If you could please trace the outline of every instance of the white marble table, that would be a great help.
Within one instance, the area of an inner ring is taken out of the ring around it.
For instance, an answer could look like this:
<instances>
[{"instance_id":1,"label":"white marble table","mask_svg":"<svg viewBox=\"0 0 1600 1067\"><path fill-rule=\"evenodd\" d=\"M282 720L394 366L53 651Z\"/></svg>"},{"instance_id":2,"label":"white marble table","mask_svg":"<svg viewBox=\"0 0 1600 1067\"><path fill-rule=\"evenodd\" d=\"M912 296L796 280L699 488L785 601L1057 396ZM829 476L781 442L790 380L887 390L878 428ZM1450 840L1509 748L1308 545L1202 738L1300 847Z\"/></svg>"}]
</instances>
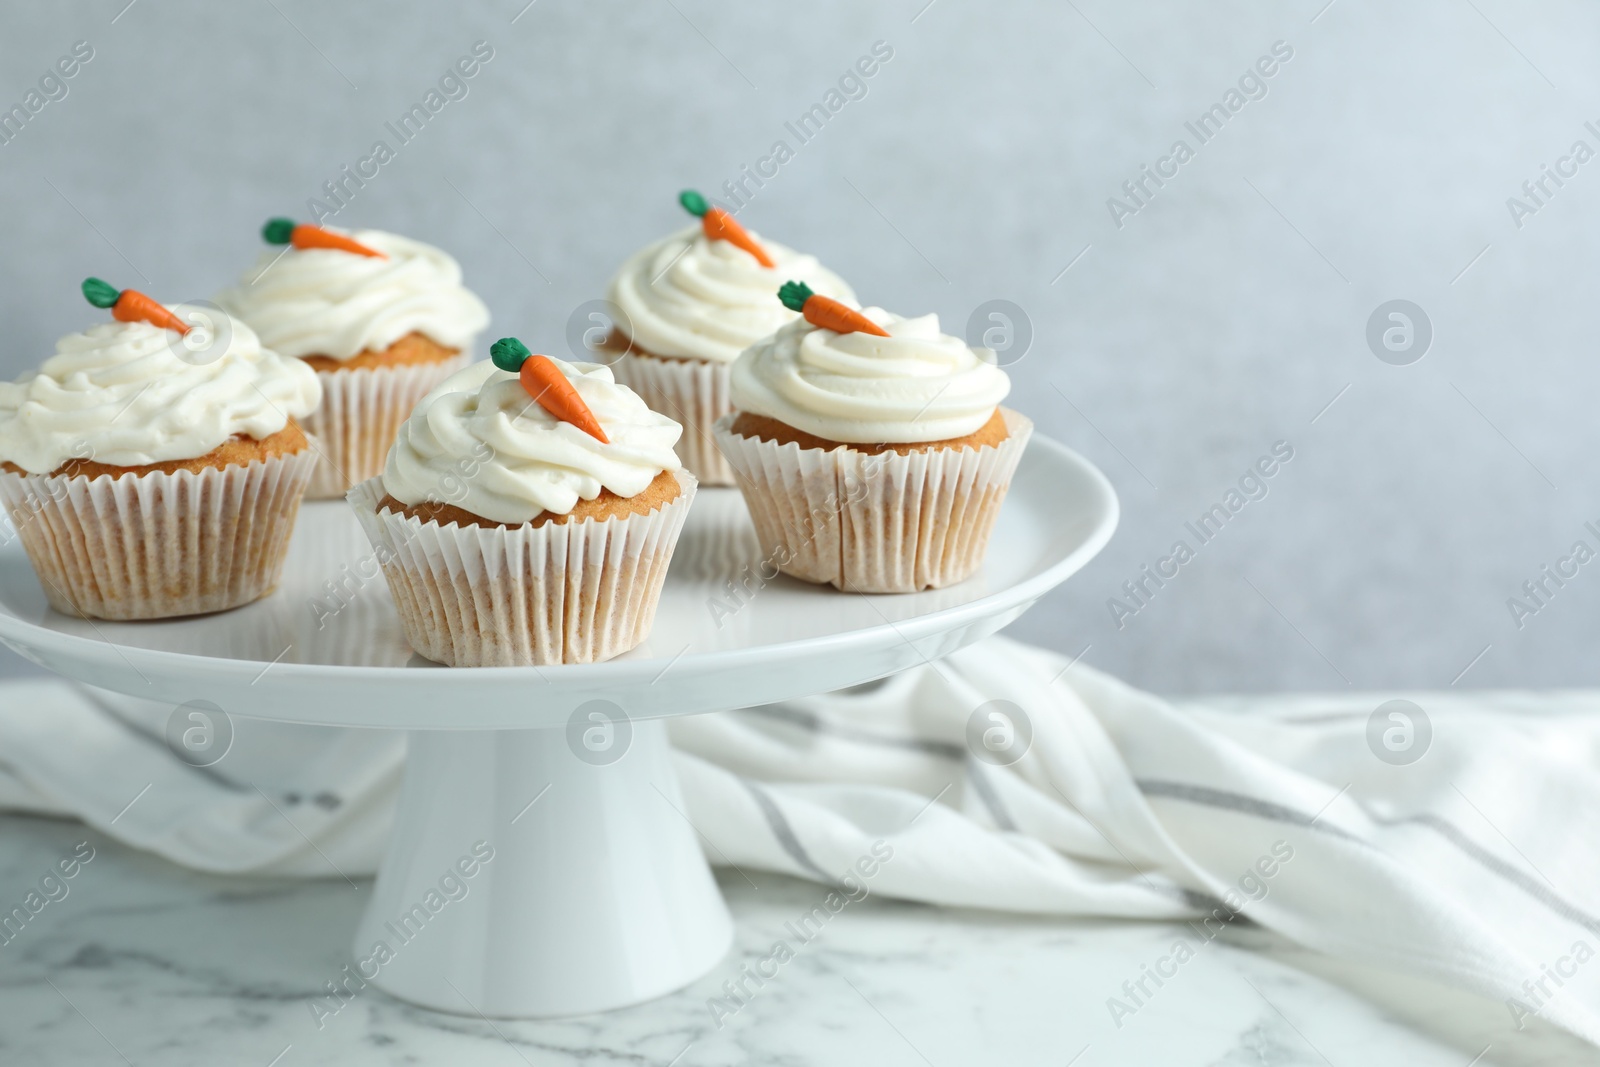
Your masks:
<instances>
[{"instance_id":1,"label":"white marble table","mask_svg":"<svg viewBox=\"0 0 1600 1067\"><path fill-rule=\"evenodd\" d=\"M758 872L718 871L740 929L737 948L714 974L674 996L615 1014L554 1022L489 1021L420 1011L367 988L319 1026L310 1005L347 962L347 945L369 884L224 879L187 872L62 820L0 817L0 900L8 911L53 863L87 839L97 854L0 952L0 1064L18 1067L240 1065L244 1067L629 1064L644 1065L958 1065L1297 1065L1459 1067L1475 1064L1600 1064L1600 1054L1550 1028L1514 1033L1504 1007L1393 975L1340 966L1248 928L1208 945L1117 1028L1105 1003L1186 931L1180 924L1037 920L870 900L849 907L804 945L786 928L824 895L819 886ZM719 1028L706 1003L782 937L796 947L794 957Z\"/></svg>"}]
</instances>

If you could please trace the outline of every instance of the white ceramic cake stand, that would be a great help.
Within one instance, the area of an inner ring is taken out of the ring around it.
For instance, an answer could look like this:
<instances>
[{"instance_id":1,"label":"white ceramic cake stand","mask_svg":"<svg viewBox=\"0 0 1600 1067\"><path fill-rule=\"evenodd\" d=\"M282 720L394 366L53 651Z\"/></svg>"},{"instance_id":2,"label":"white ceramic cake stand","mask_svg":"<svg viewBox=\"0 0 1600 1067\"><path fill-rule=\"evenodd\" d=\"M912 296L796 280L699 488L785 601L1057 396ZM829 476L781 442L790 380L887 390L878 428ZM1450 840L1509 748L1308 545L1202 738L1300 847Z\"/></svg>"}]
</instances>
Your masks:
<instances>
[{"instance_id":1,"label":"white ceramic cake stand","mask_svg":"<svg viewBox=\"0 0 1600 1067\"><path fill-rule=\"evenodd\" d=\"M215 616L142 623L89 622L51 612L15 535L0 550L0 639L33 662L82 682L175 705L207 700L230 715L323 725L410 730L406 774L393 839L353 945L364 977L402 999L446 1011L516 1017L560 1016L611 1009L665 994L708 972L727 952L733 929L678 790L662 718L793 699L869 681L933 660L1000 629L1090 559L1110 537L1119 513L1112 487L1089 462L1055 442L1035 436L1026 451L979 575L955 587L902 596L848 594L768 574L741 498L735 490L702 490L690 510L648 642L621 658L594 665L451 670L416 657L406 644L370 547L342 501L305 505L279 590L262 602ZM373 959L380 940L393 958Z\"/></svg>"}]
</instances>

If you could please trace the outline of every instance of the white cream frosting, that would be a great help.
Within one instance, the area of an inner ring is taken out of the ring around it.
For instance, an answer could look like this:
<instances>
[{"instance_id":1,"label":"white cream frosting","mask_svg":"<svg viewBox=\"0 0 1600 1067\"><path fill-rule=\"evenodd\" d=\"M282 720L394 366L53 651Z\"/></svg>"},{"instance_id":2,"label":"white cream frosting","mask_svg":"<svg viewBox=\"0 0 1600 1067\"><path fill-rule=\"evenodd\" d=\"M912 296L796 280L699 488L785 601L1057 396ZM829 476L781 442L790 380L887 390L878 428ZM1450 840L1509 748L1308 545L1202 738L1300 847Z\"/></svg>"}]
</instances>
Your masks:
<instances>
[{"instance_id":1,"label":"white cream frosting","mask_svg":"<svg viewBox=\"0 0 1600 1067\"><path fill-rule=\"evenodd\" d=\"M381 478L386 492L408 506L426 501L452 504L482 518L505 523L525 523L545 512L568 514L579 500L595 499L603 488L626 498L642 493L661 472L681 468L674 449L682 428L676 421L649 409L636 393L616 382L606 366L553 359L592 411L610 443L603 443L574 425L558 420L531 398L516 376L482 360L457 372L424 398L401 428Z\"/></svg>"},{"instance_id":2,"label":"white cream frosting","mask_svg":"<svg viewBox=\"0 0 1600 1067\"><path fill-rule=\"evenodd\" d=\"M456 260L438 248L394 234L373 230L358 230L347 235L384 255L380 258L327 249L269 249L235 286L217 295L217 302L255 329L265 345L286 356L322 355L344 362L367 350L382 351L411 332L421 333L444 347L466 350L490 320L484 302L461 285L462 273Z\"/></svg>"},{"instance_id":3,"label":"white cream frosting","mask_svg":"<svg viewBox=\"0 0 1600 1067\"><path fill-rule=\"evenodd\" d=\"M752 234L775 263L775 268L763 268L753 256L728 241L708 239L698 223L638 251L625 262L610 285L610 299L627 318L621 325L641 348L658 356L685 357L725 363L733 361L745 348L798 317L777 299L778 288L788 280L804 281L814 292L855 305L856 297L851 287L812 257Z\"/></svg>"},{"instance_id":4,"label":"white cream frosting","mask_svg":"<svg viewBox=\"0 0 1600 1067\"><path fill-rule=\"evenodd\" d=\"M198 358L178 333L141 322L106 322L59 339L55 353L38 369L13 382L0 383L0 458L36 475L51 472L72 459L88 459L108 465L129 467L204 456L237 435L261 439L284 429L290 417L305 418L321 403L321 389L314 373L302 361L285 358L262 346L256 334L243 323L233 319L223 352L206 351ZM188 309L169 307L182 316Z\"/></svg>"},{"instance_id":5,"label":"white cream frosting","mask_svg":"<svg viewBox=\"0 0 1600 1067\"><path fill-rule=\"evenodd\" d=\"M886 337L858 332L839 334L799 319L746 350L731 368L731 400L736 409L773 418L821 438L848 443L909 443L944 440L973 434L989 420L1011 386L989 349L971 349L962 339L941 333L936 314L906 319L872 306L862 312L890 334Z\"/></svg>"}]
</instances>

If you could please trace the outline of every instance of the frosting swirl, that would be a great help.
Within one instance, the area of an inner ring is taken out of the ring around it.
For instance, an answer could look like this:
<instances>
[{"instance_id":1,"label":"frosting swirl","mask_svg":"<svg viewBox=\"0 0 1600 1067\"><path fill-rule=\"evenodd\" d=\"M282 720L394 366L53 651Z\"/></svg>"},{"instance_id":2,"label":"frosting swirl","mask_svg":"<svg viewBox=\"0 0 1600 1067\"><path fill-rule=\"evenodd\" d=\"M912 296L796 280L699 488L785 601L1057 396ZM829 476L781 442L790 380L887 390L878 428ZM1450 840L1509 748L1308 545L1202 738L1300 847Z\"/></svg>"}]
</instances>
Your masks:
<instances>
[{"instance_id":1,"label":"frosting swirl","mask_svg":"<svg viewBox=\"0 0 1600 1067\"><path fill-rule=\"evenodd\" d=\"M627 318L623 325L634 341L651 354L727 363L736 359L742 350L798 317L774 297L781 284L791 279L804 281L817 293L854 304L856 297L850 286L812 257L767 240L760 240L776 267L764 269L753 256L727 241L708 239L698 224L642 248L625 262L611 283L609 298Z\"/></svg>"},{"instance_id":2,"label":"frosting swirl","mask_svg":"<svg viewBox=\"0 0 1600 1067\"><path fill-rule=\"evenodd\" d=\"M39 370L0 385L0 458L34 474L49 473L72 459L89 459L108 465L130 467L204 456L238 434L259 440L284 429L290 417L306 417L321 403L321 388L314 373L301 361L287 359L262 346L256 334L242 322L229 319L225 350L195 357L178 334L143 322L100 324L58 340L55 353ZM168 307L183 316L186 308Z\"/></svg>"},{"instance_id":3,"label":"frosting swirl","mask_svg":"<svg viewBox=\"0 0 1600 1067\"><path fill-rule=\"evenodd\" d=\"M904 318L871 306L862 313L889 332L887 338L859 332L840 334L797 320L746 350L731 369L731 399L735 409L775 419L823 439L848 443L909 443L948 440L976 432L990 419L1011 385L989 349L970 349L962 339L940 333L937 315Z\"/></svg>"},{"instance_id":4,"label":"frosting swirl","mask_svg":"<svg viewBox=\"0 0 1600 1067\"><path fill-rule=\"evenodd\" d=\"M482 518L505 523L525 523L545 512L568 514L580 499L593 500L604 489L626 498L642 493L661 472L681 468L674 447L682 431L679 423L648 408L635 392L614 381L609 367L553 359L597 418L610 443L604 444L572 424L558 420L531 398L516 376L487 361L475 362L447 379L417 405L390 451L381 481L387 493L408 506L426 501L450 503Z\"/></svg>"},{"instance_id":5,"label":"frosting swirl","mask_svg":"<svg viewBox=\"0 0 1600 1067\"><path fill-rule=\"evenodd\" d=\"M455 258L432 246L380 230L358 230L348 235L387 257L379 258L326 249L266 250L236 286L216 295L217 302L258 332L263 344L288 357L323 355L343 362L367 350L382 351L409 333L420 332L442 346L465 350L489 321L489 311L478 297L461 285L462 272Z\"/></svg>"}]
</instances>

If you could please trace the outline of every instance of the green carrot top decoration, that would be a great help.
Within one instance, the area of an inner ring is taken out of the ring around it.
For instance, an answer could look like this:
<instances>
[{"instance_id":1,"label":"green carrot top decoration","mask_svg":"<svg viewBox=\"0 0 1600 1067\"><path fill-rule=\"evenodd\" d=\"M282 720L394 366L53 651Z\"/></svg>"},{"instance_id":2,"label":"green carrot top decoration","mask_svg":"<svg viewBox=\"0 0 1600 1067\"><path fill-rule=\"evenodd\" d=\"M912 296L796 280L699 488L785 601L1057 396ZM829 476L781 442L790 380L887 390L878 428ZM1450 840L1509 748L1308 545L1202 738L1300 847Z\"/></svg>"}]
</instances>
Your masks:
<instances>
[{"instance_id":1,"label":"green carrot top decoration","mask_svg":"<svg viewBox=\"0 0 1600 1067\"><path fill-rule=\"evenodd\" d=\"M111 310L114 320L125 322L142 321L160 328L173 330L184 336L193 328L151 297L131 289L119 291L101 279L89 276L82 284L81 289L86 299L95 307Z\"/></svg>"},{"instance_id":2,"label":"green carrot top decoration","mask_svg":"<svg viewBox=\"0 0 1600 1067\"><path fill-rule=\"evenodd\" d=\"M693 190L685 190L679 195L680 204L691 214L701 219L703 230L708 239L725 240L753 256L764 268L773 268L777 265L755 239L724 209L710 205L701 194Z\"/></svg>"},{"instance_id":3,"label":"green carrot top decoration","mask_svg":"<svg viewBox=\"0 0 1600 1067\"><path fill-rule=\"evenodd\" d=\"M779 287L778 298L786 307L801 314L812 325L839 333L860 332L885 337L890 336L885 330L858 311L834 299L816 294L802 281L790 281Z\"/></svg>"},{"instance_id":4,"label":"green carrot top decoration","mask_svg":"<svg viewBox=\"0 0 1600 1067\"><path fill-rule=\"evenodd\" d=\"M609 444L608 439L595 416L568 379L548 356L533 353L516 337L507 337L496 341L491 347L491 358L496 367L518 375L521 385L538 404L559 420L573 424L602 443Z\"/></svg>"},{"instance_id":5,"label":"green carrot top decoration","mask_svg":"<svg viewBox=\"0 0 1600 1067\"><path fill-rule=\"evenodd\" d=\"M298 250L319 249L332 249L369 257L387 258L384 254L343 235L335 233L312 224L296 224L292 219L279 217L270 219L263 227L262 236L267 243L275 245L291 245Z\"/></svg>"}]
</instances>

